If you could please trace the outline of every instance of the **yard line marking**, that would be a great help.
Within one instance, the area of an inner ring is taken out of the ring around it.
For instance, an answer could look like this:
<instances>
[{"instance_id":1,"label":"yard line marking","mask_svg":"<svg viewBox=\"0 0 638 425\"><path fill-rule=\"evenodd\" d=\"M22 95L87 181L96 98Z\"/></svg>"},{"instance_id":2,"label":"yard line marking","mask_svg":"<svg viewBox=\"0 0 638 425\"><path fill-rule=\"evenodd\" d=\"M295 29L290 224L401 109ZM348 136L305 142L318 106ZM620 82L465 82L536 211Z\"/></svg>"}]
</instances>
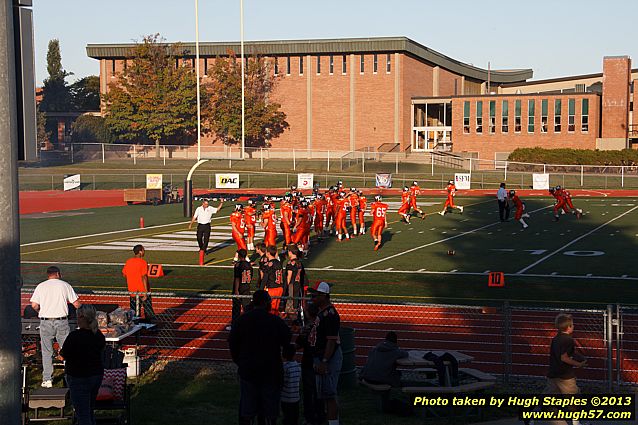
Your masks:
<instances>
[{"instance_id":1,"label":"yard line marking","mask_svg":"<svg viewBox=\"0 0 638 425\"><path fill-rule=\"evenodd\" d=\"M401 256L414 251L434 245L451 240L464 236L468 234L471 234L483 229L498 225L502 222L499 221L491 223L475 229L457 234L453 236L426 244L392 255L369 263L355 268L352 270L360 270L369 266L394 258ZM549 208L553 208L552 204L547 206L543 207L530 212L533 213L545 209Z\"/></svg>"},{"instance_id":2,"label":"yard line marking","mask_svg":"<svg viewBox=\"0 0 638 425\"><path fill-rule=\"evenodd\" d=\"M459 270L456 269L454 269L449 272L451 273L455 273Z\"/></svg>"},{"instance_id":3,"label":"yard line marking","mask_svg":"<svg viewBox=\"0 0 638 425\"><path fill-rule=\"evenodd\" d=\"M543 262L549 258L553 256L559 252L581 240L590 235L598 230L632 212L638 208L638 206L636 206L614 218L600 225L594 229L576 238L554 251L542 258L528 266L522 269L515 274L519 275L524 273L528 270Z\"/></svg>"},{"instance_id":4,"label":"yard line marking","mask_svg":"<svg viewBox=\"0 0 638 425\"><path fill-rule=\"evenodd\" d=\"M331 265L324 267L324 269L331 269L334 267Z\"/></svg>"}]
</instances>

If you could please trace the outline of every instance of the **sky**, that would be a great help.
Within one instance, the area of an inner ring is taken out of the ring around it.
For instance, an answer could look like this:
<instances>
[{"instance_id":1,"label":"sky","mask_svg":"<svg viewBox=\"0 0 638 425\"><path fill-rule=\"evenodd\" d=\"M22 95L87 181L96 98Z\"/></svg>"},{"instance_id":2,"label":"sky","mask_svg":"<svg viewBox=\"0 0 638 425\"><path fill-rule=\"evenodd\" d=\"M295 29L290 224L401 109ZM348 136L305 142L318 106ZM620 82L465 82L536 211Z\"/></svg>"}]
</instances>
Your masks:
<instances>
[{"instance_id":1,"label":"sky","mask_svg":"<svg viewBox=\"0 0 638 425\"><path fill-rule=\"evenodd\" d=\"M602 72L602 56L627 55L635 59L632 68L638 68L638 1L634 0L482 0L385 0L244 0L244 40L272 40L404 36L457 60L487 69L489 61L492 69L533 68L535 79L541 79ZM86 56L86 45L93 43L130 43L141 40L145 35L158 33L169 42L195 42L195 0L33 0L36 67L36 85L40 85L46 77L46 54L49 40L56 38L60 41L63 68L73 73L68 82L90 75L99 75L99 62ZM199 0L199 41L240 41L240 0Z\"/></svg>"}]
</instances>

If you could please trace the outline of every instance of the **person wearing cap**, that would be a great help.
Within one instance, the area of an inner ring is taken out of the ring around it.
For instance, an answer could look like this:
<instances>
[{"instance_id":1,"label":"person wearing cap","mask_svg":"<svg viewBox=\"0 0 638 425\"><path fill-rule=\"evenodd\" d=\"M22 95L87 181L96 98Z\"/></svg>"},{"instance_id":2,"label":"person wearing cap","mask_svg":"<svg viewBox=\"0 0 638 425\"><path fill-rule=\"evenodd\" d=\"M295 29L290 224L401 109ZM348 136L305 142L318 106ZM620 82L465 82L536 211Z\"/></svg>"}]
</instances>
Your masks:
<instances>
[{"instance_id":1,"label":"person wearing cap","mask_svg":"<svg viewBox=\"0 0 638 425\"><path fill-rule=\"evenodd\" d=\"M508 198L508 193L506 189L506 184L502 181L496 195L498 203L500 221L503 222L507 221L509 219L510 209Z\"/></svg>"},{"instance_id":2,"label":"person wearing cap","mask_svg":"<svg viewBox=\"0 0 638 425\"><path fill-rule=\"evenodd\" d=\"M337 395L337 385L343 359L339 336L340 324L340 316L330 299L330 285L325 282L320 282L311 290L312 302L318 307L319 311L315 320L316 326L309 340L314 341L314 368L316 373L317 393L317 398L325 402L328 425L339 425Z\"/></svg>"},{"instance_id":3,"label":"person wearing cap","mask_svg":"<svg viewBox=\"0 0 638 425\"><path fill-rule=\"evenodd\" d=\"M223 200L221 200L217 208L209 206L209 202L208 199L204 199L201 206L198 206L189 224L188 229L192 228L193 223L197 220L197 238L199 249L199 265L204 265L204 260L210 237L212 216L218 212L222 208Z\"/></svg>"},{"instance_id":4,"label":"person wearing cap","mask_svg":"<svg viewBox=\"0 0 638 425\"><path fill-rule=\"evenodd\" d=\"M233 324L229 336L228 341L232 359L237 366L240 384L239 424L253 424L256 416L264 419L266 424L275 424L279 413L281 390L283 383L283 377L282 348L290 344L291 340L291 332L286 324L280 317L270 314L271 306L271 297L266 291L258 290L253 294L252 303L253 309L242 314Z\"/></svg>"}]
</instances>

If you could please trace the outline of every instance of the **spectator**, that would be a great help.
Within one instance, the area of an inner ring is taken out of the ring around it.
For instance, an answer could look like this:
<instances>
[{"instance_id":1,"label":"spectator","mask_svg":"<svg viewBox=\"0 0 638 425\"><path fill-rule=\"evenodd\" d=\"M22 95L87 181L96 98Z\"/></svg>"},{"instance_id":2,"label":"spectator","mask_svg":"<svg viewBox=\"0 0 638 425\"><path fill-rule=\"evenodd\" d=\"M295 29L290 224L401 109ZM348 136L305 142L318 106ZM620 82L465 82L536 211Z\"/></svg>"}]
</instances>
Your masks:
<instances>
[{"instance_id":1,"label":"spectator","mask_svg":"<svg viewBox=\"0 0 638 425\"><path fill-rule=\"evenodd\" d=\"M152 301L150 287L148 277L148 264L143 258L145 254L145 250L143 246L139 244L133 247L134 257L127 260L121 272L126 278L130 299L130 308L135 311L136 315L141 316L141 307L143 307L145 320L152 322L156 320L156 316L152 306ZM138 305L138 296L141 301L141 306Z\"/></svg>"},{"instance_id":2,"label":"spectator","mask_svg":"<svg viewBox=\"0 0 638 425\"><path fill-rule=\"evenodd\" d=\"M310 290L313 302L318 306L318 314L316 320L317 325L314 331L314 335L310 334L310 342L314 341L314 369L316 374L317 392L317 398L325 402L328 425L339 425L338 417L337 386L339 375L341 370L343 357L340 345L339 333L340 327L340 317L336 309L330 300L330 286L325 282L320 282L314 288Z\"/></svg>"},{"instance_id":3,"label":"spectator","mask_svg":"<svg viewBox=\"0 0 638 425\"><path fill-rule=\"evenodd\" d=\"M307 424L319 424L324 422L322 416L317 416L318 412L322 412L324 408L319 408L317 404L316 378L314 370L314 347L310 344L309 335L316 335L315 326L316 328L316 320L318 309L314 303L308 302L304 309L305 319L304 326L296 340L297 347L303 349L301 366L304 418Z\"/></svg>"},{"instance_id":4,"label":"spectator","mask_svg":"<svg viewBox=\"0 0 638 425\"><path fill-rule=\"evenodd\" d=\"M397 343L398 338L395 332L391 331L386 334L385 340L372 349L368 356L366 364L360 377L373 384L388 384L398 388L401 384L401 372L396 369L396 360L408 357L408 352L400 349Z\"/></svg>"},{"instance_id":5,"label":"spectator","mask_svg":"<svg viewBox=\"0 0 638 425\"><path fill-rule=\"evenodd\" d=\"M301 369L299 364L294 359L296 352L296 348L294 344L289 344L283 348L283 384L281 396L281 407L283 416L282 425L298 425L299 419L299 401L300 399L299 392Z\"/></svg>"},{"instance_id":6,"label":"spectator","mask_svg":"<svg viewBox=\"0 0 638 425\"><path fill-rule=\"evenodd\" d=\"M262 283L266 291L273 297L272 304L272 314L279 314L279 310L282 294L283 296L283 269L280 261L277 257L277 247L272 245L266 248L267 263L265 264L262 276Z\"/></svg>"},{"instance_id":7,"label":"spectator","mask_svg":"<svg viewBox=\"0 0 638 425\"><path fill-rule=\"evenodd\" d=\"M287 246L288 252L288 262L286 266L286 273L284 293L287 297L285 309L286 313L291 314L295 312L300 313L301 298L303 297L304 284L307 283L305 269L301 260L302 254L297 246L293 244Z\"/></svg>"},{"instance_id":8,"label":"spectator","mask_svg":"<svg viewBox=\"0 0 638 425\"><path fill-rule=\"evenodd\" d=\"M498 202L500 222L504 222L509 219L510 209L508 198L508 193L506 189L505 190L506 184L502 182L497 192L497 198Z\"/></svg>"},{"instance_id":9,"label":"spectator","mask_svg":"<svg viewBox=\"0 0 638 425\"><path fill-rule=\"evenodd\" d=\"M268 260L266 253L266 246L264 242L259 242L255 247L255 251L259 257L257 261L258 261L258 267L257 282L256 289L265 289L263 285L263 276Z\"/></svg>"},{"instance_id":10,"label":"spectator","mask_svg":"<svg viewBox=\"0 0 638 425\"><path fill-rule=\"evenodd\" d=\"M245 296L242 298L232 297L232 320L233 322L238 318L242 311L246 312L246 307L250 301L247 297L250 293L250 285L252 278L253 272L251 264L246 260L247 252L245 249L238 249L236 253L238 260L234 265L234 274L232 296ZM231 330L229 325L226 329Z\"/></svg>"},{"instance_id":11,"label":"spectator","mask_svg":"<svg viewBox=\"0 0 638 425\"><path fill-rule=\"evenodd\" d=\"M70 333L62 348L61 353L65 360L66 379L68 386L78 425L95 425L94 408L97 395L103 378L104 371L102 356L105 345L105 337L98 329L95 308L91 305L82 305L77 311L78 329Z\"/></svg>"},{"instance_id":12,"label":"spectator","mask_svg":"<svg viewBox=\"0 0 638 425\"><path fill-rule=\"evenodd\" d=\"M68 306L70 302L76 309L81 306L78 296L69 284L61 279L61 271L57 266L52 266L47 269L48 279L37 285L30 300L32 308L37 311L40 319L40 333L43 369L42 382L41 387L52 388L53 362L53 339L57 341L61 348L69 334L68 316L69 312Z\"/></svg>"},{"instance_id":13,"label":"spectator","mask_svg":"<svg viewBox=\"0 0 638 425\"><path fill-rule=\"evenodd\" d=\"M548 382L545 391L547 393L570 395L579 393L574 368L584 367L588 362L576 347L576 343L572 335L574 328L573 320L571 315L560 313L555 320L555 324L558 331L557 335L552 339L550 350L548 377Z\"/></svg>"},{"instance_id":14,"label":"spectator","mask_svg":"<svg viewBox=\"0 0 638 425\"><path fill-rule=\"evenodd\" d=\"M255 416L260 416L269 424L275 424L279 412L280 396L283 380L282 347L290 344L291 332L285 323L280 317L270 314L271 304L271 298L265 290L257 290L253 295L253 308L239 317L232 327L229 337L229 347L233 361L237 364L240 381L240 424L251 424Z\"/></svg>"},{"instance_id":15,"label":"spectator","mask_svg":"<svg viewBox=\"0 0 638 425\"><path fill-rule=\"evenodd\" d=\"M199 266L204 265L204 261L210 237L212 216L218 212L223 207L223 200L221 200L217 208L209 206L209 200L204 199L201 206L197 207L189 225L188 229L192 228L193 223L197 220L197 240L199 248Z\"/></svg>"}]
</instances>

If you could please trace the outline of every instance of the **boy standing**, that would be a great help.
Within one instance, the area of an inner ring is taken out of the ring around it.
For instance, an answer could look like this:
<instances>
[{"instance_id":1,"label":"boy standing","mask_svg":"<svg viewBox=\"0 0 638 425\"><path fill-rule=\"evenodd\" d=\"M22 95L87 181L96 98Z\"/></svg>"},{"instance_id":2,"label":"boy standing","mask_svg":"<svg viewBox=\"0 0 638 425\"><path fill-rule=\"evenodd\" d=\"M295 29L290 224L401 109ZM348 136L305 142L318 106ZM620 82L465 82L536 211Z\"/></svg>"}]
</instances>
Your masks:
<instances>
[{"instance_id":1,"label":"boy standing","mask_svg":"<svg viewBox=\"0 0 638 425\"><path fill-rule=\"evenodd\" d=\"M299 419L299 404L300 398L299 393L301 370L299 363L294 360L296 349L293 343L283 347L282 353L283 365L283 385L281 393L281 406L283 417L282 425L298 425Z\"/></svg>"}]
</instances>

